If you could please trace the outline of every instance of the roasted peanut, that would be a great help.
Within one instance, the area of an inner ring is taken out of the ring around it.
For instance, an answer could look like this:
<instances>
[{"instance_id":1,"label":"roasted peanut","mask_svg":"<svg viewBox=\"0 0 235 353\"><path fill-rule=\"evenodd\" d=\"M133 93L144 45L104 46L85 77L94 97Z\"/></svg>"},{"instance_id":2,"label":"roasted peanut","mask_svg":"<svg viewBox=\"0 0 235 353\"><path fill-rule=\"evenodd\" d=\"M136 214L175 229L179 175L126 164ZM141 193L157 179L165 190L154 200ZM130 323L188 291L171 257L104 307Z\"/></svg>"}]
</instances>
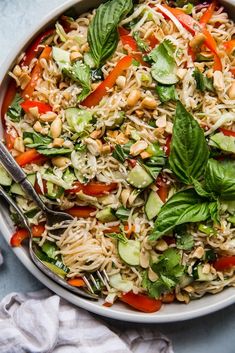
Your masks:
<instances>
[{"instance_id":1,"label":"roasted peanut","mask_svg":"<svg viewBox=\"0 0 235 353\"><path fill-rule=\"evenodd\" d=\"M140 154L142 152L148 147L148 143L146 141L142 140L140 141L138 141L132 145L130 149L130 153L132 156L136 156Z\"/></svg>"},{"instance_id":2,"label":"roasted peanut","mask_svg":"<svg viewBox=\"0 0 235 353\"><path fill-rule=\"evenodd\" d=\"M55 117L57 118L52 122L50 129L51 136L53 139L57 138L61 135L62 129L62 122L60 118L59 117Z\"/></svg>"},{"instance_id":3,"label":"roasted peanut","mask_svg":"<svg viewBox=\"0 0 235 353\"><path fill-rule=\"evenodd\" d=\"M141 104L143 108L150 109L150 110L154 110L157 106L157 102L154 98L150 97L145 97L142 102Z\"/></svg>"},{"instance_id":4,"label":"roasted peanut","mask_svg":"<svg viewBox=\"0 0 235 353\"><path fill-rule=\"evenodd\" d=\"M57 115L56 113L52 112L47 112L47 113L40 115L39 120L43 122L52 122L56 119Z\"/></svg>"},{"instance_id":5,"label":"roasted peanut","mask_svg":"<svg viewBox=\"0 0 235 353\"><path fill-rule=\"evenodd\" d=\"M69 158L65 157L54 157L53 159L52 157L52 161L51 159L53 165L59 168L63 168L68 166L70 163L71 162Z\"/></svg>"},{"instance_id":6,"label":"roasted peanut","mask_svg":"<svg viewBox=\"0 0 235 353\"><path fill-rule=\"evenodd\" d=\"M234 81L228 90L228 94L229 98L233 100L234 98L235 100L235 81Z\"/></svg>"},{"instance_id":7,"label":"roasted peanut","mask_svg":"<svg viewBox=\"0 0 235 353\"><path fill-rule=\"evenodd\" d=\"M14 142L14 149L20 152L24 152L25 150L24 143L22 137L17 137Z\"/></svg>"},{"instance_id":8,"label":"roasted peanut","mask_svg":"<svg viewBox=\"0 0 235 353\"><path fill-rule=\"evenodd\" d=\"M195 37L193 37L193 38L189 43L190 47L196 50L200 48L204 42L206 38L206 36L202 33L198 33L200 34L195 35Z\"/></svg>"},{"instance_id":9,"label":"roasted peanut","mask_svg":"<svg viewBox=\"0 0 235 353\"><path fill-rule=\"evenodd\" d=\"M126 80L125 76L119 76L116 81L117 86L121 88L122 90L124 88L126 84Z\"/></svg>"},{"instance_id":10,"label":"roasted peanut","mask_svg":"<svg viewBox=\"0 0 235 353\"><path fill-rule=\"evenodd\" d=\"M135 106L139 100L141 96L141 92L138 90L135 90L131 91L127 99L127 105L131 107Z\"/></svg>"}]
</instances>

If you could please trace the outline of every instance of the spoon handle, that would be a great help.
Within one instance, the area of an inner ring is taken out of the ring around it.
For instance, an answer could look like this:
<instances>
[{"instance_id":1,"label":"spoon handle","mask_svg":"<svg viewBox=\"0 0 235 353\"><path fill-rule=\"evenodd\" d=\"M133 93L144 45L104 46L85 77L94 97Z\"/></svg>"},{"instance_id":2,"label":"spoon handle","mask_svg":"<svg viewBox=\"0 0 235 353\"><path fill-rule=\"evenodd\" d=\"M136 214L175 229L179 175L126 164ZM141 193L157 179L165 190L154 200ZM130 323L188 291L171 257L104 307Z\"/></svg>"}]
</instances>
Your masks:
<instances>
[{"instance_id":1,"label":"spoon handle","mask_svg":"<svg viewBox=\"0 0 235 353\"><path fill-rule=\"evenodd\" d=\"M0 161L6 170L11 176L16 183L20 184L20 185L26 193L37 205L42 211L46 212L47 208L36 192L34 188L31 183L27 180L27 176L22 169L16 162L3 143L0 140Z\"/></svg>"}]
</instances>

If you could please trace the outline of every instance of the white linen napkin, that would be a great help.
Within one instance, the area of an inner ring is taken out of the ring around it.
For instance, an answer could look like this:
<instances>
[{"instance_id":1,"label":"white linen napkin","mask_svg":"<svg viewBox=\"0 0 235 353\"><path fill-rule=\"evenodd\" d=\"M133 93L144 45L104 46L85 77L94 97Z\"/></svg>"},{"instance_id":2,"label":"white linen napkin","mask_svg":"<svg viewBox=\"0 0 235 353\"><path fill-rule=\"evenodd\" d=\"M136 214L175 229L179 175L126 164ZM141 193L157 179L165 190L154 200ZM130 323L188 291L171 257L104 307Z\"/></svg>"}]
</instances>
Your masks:
<instances>
[{"instance_id":1,"label":"white linen napkin","mask_svg":"<svg viewBox=\"0 0 235 353\"><path fill-rule=\"evenodd\" d=\"M154 330L147 328L137 328L132 324L133 329L128 329L113 328L87 312L72 305L47 290L27 294L13 293L6 296L0 303L0 353L111 353L173 353L171 342L166 337Z\"/></svg>"}]
</instances>

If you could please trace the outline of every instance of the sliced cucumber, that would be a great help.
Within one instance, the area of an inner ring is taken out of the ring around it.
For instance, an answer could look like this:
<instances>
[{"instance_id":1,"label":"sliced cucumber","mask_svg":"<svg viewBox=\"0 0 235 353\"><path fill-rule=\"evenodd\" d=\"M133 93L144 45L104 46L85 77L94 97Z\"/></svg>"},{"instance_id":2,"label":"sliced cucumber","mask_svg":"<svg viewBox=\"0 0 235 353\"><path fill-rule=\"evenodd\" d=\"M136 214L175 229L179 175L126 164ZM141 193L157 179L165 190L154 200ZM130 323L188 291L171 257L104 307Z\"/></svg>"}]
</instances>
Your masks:
<instances>
[{"instance_id":1,"label":"sliced cucumber","mask_svg":"<svg viewBox=\"0 0 235 353\"><path fill-rule=\"evenodd\" d=\"M158 196L157 192L153 191L151 191L148 197L145 207L145 212L148 219L151 220L157 216L160 211L161 207L162 207L163 203L159 196Z\"/></svg>"},{"instance_id":2,"label":"sliced cucumber","mask_svg":"<svg viewBox=\"0 0 235 353\"><path fill-rule=\"evenodd\" d=\"M47 192L45 196L53 200L56 199L60 198L63 194L64 192L64 188L53 183L47 180L46 187Z\"/></svg>"},{"instance_id":3,"label":"sliced cucumber","mask_svg":"<svg viewBox=\"0 0 235 353\"><path fill-rule=\"evenodd\" d=\"M69 108L65 110L65 116L68 124L73 132L75 132L79 133L83 132L86 127L92 119L92 115L90 111L83 109L73 108Z\"/></svg>"},{"instance_id":4,"label":"sliced cucumber","mask_svg":"<svg viewBox=\"0 0 235 353\"><path fill-rule=\"evenodd\" d=\"M212 273L208 273L208 274L203 273L203 265L201 264L198 265L193 268L193 276L196 281L202 281L200 282L208 281L212 281L214 279L214 275Z\"/></svg>"},{"instance_id":5,"label":"sliced cucumber","mask_svg":"<svg viewBox=\"0 0 235 353\"><path fill-rule=\"evenodd\" d=\"M182 288L183 288L191 284L193 281L194 280L193 277L192 277L188 275L182 275L184 276L180 277L179 282L179 287Z\"/></svg>"},{"instance_id":6,"label":"sliced cucumber","mask_svg":"<svg viewBox=\"0 0 235 353\"><path fill-rule=\"evenodd\" d=\"M96 218L101 222L105 222L103 223L110 222L117 220L116 216L113 214L113 210L109 207L108 207L104 209L100 211L99 210L96 214Z\"/></svg>"},{"instance_id":7,"label":"sliced cucumber","mask_svg":"<svg viewBox=\"0 0 235 353\"><path fill-rule=\"evenodd\" d=\"M128 280L123 280L120 274L119 273L114 275L113 275L109 277L110 283L111 286L116 289L122 292L126 292L124 293L131 291L133 288L133 282Z\"/></svg>"},{"instance_id":8,"label":"sliced cucumber","mask_svg":"<svg viewBox=\"0 0 235 353\"><path fill-rule=\"evenodd\" d=\"M0 165L0 185L5 186L10 186L12 183L12 179L8 174L4 168Z\"/></svg>"},{"instance_id":9,"label":"sliced cucumber","mask_svg":"<svg viewBox=\"0 0 235 353\"><path fill-rule=\"evenodd\" d=\"M124 243L120 241L118 243L118 249L119 255L123 261L129 265L134 266L138 266L140 263L140 247L141 249L140 242L137 240L129 240L125 243Z\"/></svg>"},{"instance_id":10,"label":"sliced cucumber","mask_svg":"<svg viewBox=\"0 0 235 353\"><path fill-rule=\"evenodd\" d=\"M145 188L150 185L153 181L152 177L148 174L146 170L138 164L136 164L136 165L129 173L127 177L127 182L133 186L140 189Z\"/></svg>"},{"instance_id":11,"label":"sliced cucumber","mask_svg":"<svg viewBox=\"0 0 235 353\"><path fill-rule=\"evenodd\" d=\"M15 183L11 185L10 191L11 193L22 196L25 196L25 193L19 184ZM33 185L35 184L36 178L36 174L31 174L27 175L27 178L29 182Z\"/></svg>"},{"instance_id":12,"label":"sliced cucumber","mask_svg":"<svg viewBox=\"0 0 235 353\"><path fill-rule=\"evenodd\" d=\"M70 64L71 63L70 58L70 54L69 52L57 47L53 47L52 50L52 55L54 60L55 60L59 67L61 69L66 66Z\"/></svg>"},{"instance_id":13,"label":"sliced cucumber","mask_svg":"<svg viewBox=\"0 0 235 353\"><path fill-rule=\"evenodd\" d=\"M59 267L55 264L45 261L42 261L42 263L46 266L53 272L63 278L65 277L67 273L64 269Z\"/></svg>"}]
</instances>

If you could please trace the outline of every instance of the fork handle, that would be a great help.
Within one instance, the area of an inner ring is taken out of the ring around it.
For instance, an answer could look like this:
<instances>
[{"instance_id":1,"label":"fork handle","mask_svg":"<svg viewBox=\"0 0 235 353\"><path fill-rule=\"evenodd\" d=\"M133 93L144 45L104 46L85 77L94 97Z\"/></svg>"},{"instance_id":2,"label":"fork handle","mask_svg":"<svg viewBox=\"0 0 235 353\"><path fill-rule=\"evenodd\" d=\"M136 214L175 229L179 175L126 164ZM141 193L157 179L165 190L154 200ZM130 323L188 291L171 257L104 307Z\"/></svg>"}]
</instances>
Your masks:
<instances>
[{"instance_id":1,"label":"fork handle","mask_svg":"<svg viewBox=\"0 0 235 353\"><path fill-rule=\"evenodd\" d=\"M0 140L0 161L6 170L11 176L16 183L20 184L23 189L26 193L37 205L41 210L45 212L49 210L47 208L36 192L34 188L31 183L27 180L27 176L22 169L16 162L3 143Z\"/></svg>"}]
</instances>

